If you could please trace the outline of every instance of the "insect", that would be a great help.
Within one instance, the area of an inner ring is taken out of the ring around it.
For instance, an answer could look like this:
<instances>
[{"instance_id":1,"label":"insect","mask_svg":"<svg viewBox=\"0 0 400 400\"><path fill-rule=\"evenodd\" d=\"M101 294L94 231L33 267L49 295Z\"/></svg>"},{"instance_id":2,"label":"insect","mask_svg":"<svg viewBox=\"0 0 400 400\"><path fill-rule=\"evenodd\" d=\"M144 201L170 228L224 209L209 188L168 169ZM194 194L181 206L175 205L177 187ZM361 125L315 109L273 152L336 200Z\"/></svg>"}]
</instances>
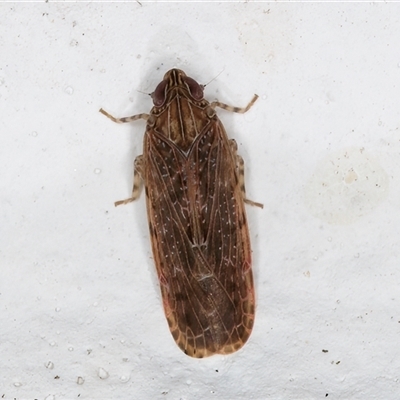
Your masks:
<instances>
[{"instance_id":1,"label":"insect","mask_svg":"<svg viewBox=\"0 0 400 400\"><path fill-rule=\"evenodd\" d=\"M200 358L218 354L229 354L241 348L248 339L253 328L255 309L255 297L251 264L251 251L244 202L263 208L262 204L246 199L245 194L243 159L238 155L236 141L228 139L224 128L215 111L217 107L236 113L246 113L257 99L256 94L245 108L232 107L216 101L210 103L204 99L204 87L177 68L167 72L152 94L154 105L149 114L139 114L123 118L116 118L100 108L100 112L116 123L126 123L141 119L147 120L142 154L135 159L133 191L130 198L115 202L115 206L130 203L139 197L142 180L144 183L152 249L160 285L164 309L171 333L177 344L188 356Z\"/></svg>"}]
</instances>

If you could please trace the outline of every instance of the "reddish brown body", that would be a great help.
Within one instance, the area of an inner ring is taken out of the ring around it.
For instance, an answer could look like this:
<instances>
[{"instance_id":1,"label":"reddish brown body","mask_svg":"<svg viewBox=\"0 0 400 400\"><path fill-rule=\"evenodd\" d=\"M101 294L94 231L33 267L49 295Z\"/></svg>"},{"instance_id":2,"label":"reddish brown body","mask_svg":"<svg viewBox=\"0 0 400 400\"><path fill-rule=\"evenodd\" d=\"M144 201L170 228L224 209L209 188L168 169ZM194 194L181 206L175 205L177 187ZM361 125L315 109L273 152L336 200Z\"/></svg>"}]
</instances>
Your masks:
<instances>
[{"instance_id":1,"label":"reddish brown body","mask_svg":"<svg viewBox=\"0 0 400 400\"><path fill-rule=\"evenodd\" d=\"M200 358L219 353L224 354L232 353L242 347L249 337L254 324L255 298L251 265L251 251L244 202L262 206L245 199L242 158L236 154L236 143L228 138L221 122L214 111L216 106L236 112L246 112L257 98L257 95L245 109L230 107L218 102L210 103L203 98L203 88L181 70L173 69L168 72L153 94L154 106L149 114L117 119L100 110L116 122L127 122L140 118L147 119L143 153L135 161L135 181L132 197L116 204L127 203L137 198L139 193L139 175L144 181L153 254L159 279L165 313L172 335L180 348L189 356Z\"/></svg>"}]
</instances>

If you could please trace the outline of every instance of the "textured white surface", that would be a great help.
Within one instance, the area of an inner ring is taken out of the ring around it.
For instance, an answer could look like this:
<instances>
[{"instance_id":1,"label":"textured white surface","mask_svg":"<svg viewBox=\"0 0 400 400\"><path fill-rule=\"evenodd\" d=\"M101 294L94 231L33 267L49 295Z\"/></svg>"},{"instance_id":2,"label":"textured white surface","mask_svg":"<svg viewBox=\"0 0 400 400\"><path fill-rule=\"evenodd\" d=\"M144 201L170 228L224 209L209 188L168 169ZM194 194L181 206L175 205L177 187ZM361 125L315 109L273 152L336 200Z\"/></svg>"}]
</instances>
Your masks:
<instances>
[{"instance_id":1,"label":"textured white surface","mask_svg":"<svg viewBox=\"0 0 400 400\"><path fill-rule=\"evenodd\" d=\"M400 278L399 267L400 181L400 51L400 4L332 3L223 3L80 3L0 4L0 109L0 186L1 221L0 226L0 396L6 399L323 399L397 399L400 392ZM133 158L141 152L144 122L119 127L97 112L100 106L120 117L150 110L151 98L137 91L151 92L169 68L179 67L204 84L223 71L206 89L207 99L245 106L256 91L261 98L246 116L219 112L230 136L236 138L246 165L248 197L264 203L265 209L247 208L252 238L258 305L254 331L247 345L235 355L198 360L187 358L175 345L165 321L149 244L144 198L133 204L115 209L112 202L130 194Z\"/></svg>"}]
</instances>

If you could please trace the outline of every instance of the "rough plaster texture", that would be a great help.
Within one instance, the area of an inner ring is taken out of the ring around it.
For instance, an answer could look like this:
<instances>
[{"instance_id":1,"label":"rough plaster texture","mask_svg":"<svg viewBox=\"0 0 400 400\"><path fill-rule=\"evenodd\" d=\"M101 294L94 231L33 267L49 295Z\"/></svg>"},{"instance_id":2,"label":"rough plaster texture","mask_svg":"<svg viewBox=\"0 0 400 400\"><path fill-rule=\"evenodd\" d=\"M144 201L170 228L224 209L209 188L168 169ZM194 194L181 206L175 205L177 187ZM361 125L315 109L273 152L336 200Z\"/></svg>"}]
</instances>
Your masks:
<instances>
[{"instance_id":1,"label":"rough plaster texture","mask_svg":"<svg viewBox=\"0 0 400 400\"><path fill-rule=\"evenodd\" d=\"M400 391L400 292L399 288L400 162L399 106L400 102L400 4L375 3L146 3L0 3L0 208L0 397L7 399L324 399L398 399ZM265 209L248 208L253 250L258 306L254 331L247 345L235 355L198 360L188 358L176 347L165 321L150 249L144 200L115 209L112 202L130 194L133 158L141 152L144 122L119 127L97 112L100 106L119 116L149 111L152 99L139 91L150 93L169 68L177 66L202 83L217 77L206 87L206 96L235 105L245 105L256 91L261 98L246 116L219 112L229 134L237 140L246 165L248 197L264 203Z\"/></svg>"}]
</instances>

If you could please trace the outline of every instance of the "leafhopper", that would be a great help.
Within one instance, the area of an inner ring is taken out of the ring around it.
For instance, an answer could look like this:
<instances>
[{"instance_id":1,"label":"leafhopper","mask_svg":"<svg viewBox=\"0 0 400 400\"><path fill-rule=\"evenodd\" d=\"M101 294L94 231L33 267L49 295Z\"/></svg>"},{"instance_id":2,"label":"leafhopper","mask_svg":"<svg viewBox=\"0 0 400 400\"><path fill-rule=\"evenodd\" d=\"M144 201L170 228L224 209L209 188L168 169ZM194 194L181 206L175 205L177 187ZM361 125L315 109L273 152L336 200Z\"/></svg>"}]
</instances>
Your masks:
<instances>
[{"instance_id":1,"label":"leafhopper","mask_svg":"<svg viewBox=\"0 0 400 400\"><path fill-rule=\"evenodd\" d=\"M134 180L131 198L115 202L116 206L132 202L139 197L142 182L144 182L151 243L161 291L165 314L172 336L184 353L192 357L200 358L218 354L229 354L241 348L249 338L254 324L255 308L255 297L252 271L249 233L244 203L264 207L246 198L244 180L244 161L238 154L235 140L229 139L223 126L216 113L217 107L236 113L246 113L258 99L256 94L245 108L234 107L215 101L210 103L204 97L204 87L177 68L167 72L152 94L153 106L149 114L139 114L123 118L116 118L102 109L99 111L116 123L126 123L141 119L147 120L142 154L134 160Z\"/></svg>"}]
</instances>

